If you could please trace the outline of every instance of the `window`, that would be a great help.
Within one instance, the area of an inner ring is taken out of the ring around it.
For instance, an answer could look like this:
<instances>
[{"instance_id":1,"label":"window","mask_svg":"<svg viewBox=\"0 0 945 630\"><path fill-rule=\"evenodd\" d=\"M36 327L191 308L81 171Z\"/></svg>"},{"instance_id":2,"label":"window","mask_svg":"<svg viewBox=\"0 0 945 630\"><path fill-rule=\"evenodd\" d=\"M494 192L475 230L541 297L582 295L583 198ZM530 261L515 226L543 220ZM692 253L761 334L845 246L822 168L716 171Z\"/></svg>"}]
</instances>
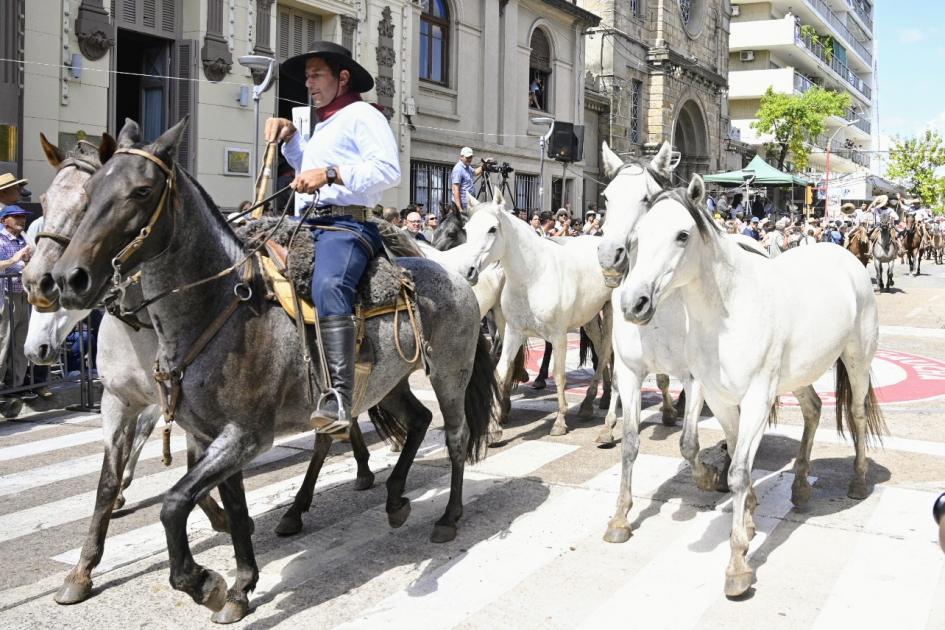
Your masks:
<instances>
[{"instance_id":1,"label":"window","mask_svg":"<svg viewBox=\"0 0 945 630\"><path fill-rule=\"evenodd\" d=\"M450 25L448 8L446 0L421 0L422 11L420 25L420 55L419 78L423 80L447 85L448 80L448 50Z\"/></svg>"},{"instance_id":2,"label":"window","mask_svg":"<svg viewBox=\"0 0 945 630\"><path fill-rule=\"evenodd\" d=\"M640 18L643 14L642 7L644 0L630 0L629 4L630 6L630 14L634 17Z\"/></svg>"},{"instance_id":3,"label":"window","mask_svg":"<svg viewBox=\"0 0 945 630\"><path fill-rule=\"evenodd\" d=\"M528 211L530 215L539 210L538 203L538 175L516 173L514 185L514 192L515 196L514 205L515 209L524 209Z\"/></svg>"},{"instance_id":4,"label":"window","mask_svg":"<svg viewBox=\"0 0 945 630\"><path fill-rule=\"evenodd\" d=\"M278 25L277 40L278 58L280 62L309 50L313 41L322 40L322 17L316 14L280 7L278 11Z\"/></svg>"},{"instance_id":5,"label":"window","mask_svg":"<svg viewBox=\"0 0 945 630\"><path fill-rule=\"evenodd\" d=\"M536 29L532 35L530 43L531 52L529 62L529 85L528 90L529 108L542 111L550 111L550 80L552 68L551 63L551 48L547 37L540 29Z\"/></svg>"},{"instance_id":6,"label":"window","mask_svg":"<svg viewBox=\"0 0 945 630\"><path fill-rule=\"evenodd\" d=\"M641 106L643 86L642 81L631 79L630 107L629 138L631 143L635 144L640 143L640 136Z\"/></svg>"},{"instance_id":7,"label":"window","mask_svg":"<svg viewBox=\"0 0 945 630\"><path fill-rule=\"evenodd\" d=\"M449 202L450 186L450 175L453 165L413 160L411 162L410 181L411 201L424 204L425 209L429 212L439 212Z\"/></svg>"}]
</instances>

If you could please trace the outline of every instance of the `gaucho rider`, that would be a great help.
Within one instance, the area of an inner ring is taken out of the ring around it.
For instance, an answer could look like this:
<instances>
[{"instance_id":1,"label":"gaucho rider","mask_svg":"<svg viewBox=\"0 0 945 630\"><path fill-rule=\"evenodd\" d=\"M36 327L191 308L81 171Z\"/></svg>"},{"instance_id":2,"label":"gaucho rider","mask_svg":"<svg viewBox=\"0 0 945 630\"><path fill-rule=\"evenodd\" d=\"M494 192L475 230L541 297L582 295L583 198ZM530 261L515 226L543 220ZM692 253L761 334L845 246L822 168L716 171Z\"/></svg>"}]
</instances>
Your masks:
<instances>
[{"instance_id":1,"label":"gaucho rider","mask_svg":"<svg viewBox=\"0 0 945 630\"><path fill-rule=\"evenodd\" d=\"M303 77L316 109L317 121L309 141L304 141L290 120L279 118L268 118L265 131L267 141L283 141L282 153L298 174L290 185L305 200L316 205L311 216L316 249L311 295L319 317L320 332L331 384L340 395L340 406L331 395L311 417L314 428L337 439L346 439L350 426L355 357L355 323L352 315L356 288L371 258L381 250L382 242L376 224L367 221L370 209L380 201L382 192L400 183L399 155L394 136L384 114L359 96L373 88L374 82L370 73L355 61L348 50L332 42L314 42L309 51L286 61L281 68L291 76Z\"/></svg>"}]
</instances>

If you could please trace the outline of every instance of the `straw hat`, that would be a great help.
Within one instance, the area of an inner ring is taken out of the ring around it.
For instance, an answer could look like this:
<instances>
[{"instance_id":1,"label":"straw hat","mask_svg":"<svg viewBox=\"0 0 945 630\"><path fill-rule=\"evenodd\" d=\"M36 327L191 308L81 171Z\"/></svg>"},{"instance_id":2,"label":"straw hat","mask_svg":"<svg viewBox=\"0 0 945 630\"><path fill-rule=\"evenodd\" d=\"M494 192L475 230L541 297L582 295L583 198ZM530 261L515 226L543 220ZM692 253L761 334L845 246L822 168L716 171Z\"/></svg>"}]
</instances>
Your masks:
<instances>
[{"instance_id":1,"label":"straw hat","mask_svg":"<svg viewBox=\"0 0 945 630\"><path fill-rule=\"evenodd\" d=\"M856 209L853 203L848 202L841 205L840 210L844 214L852 214Z\"/></svg>"},{"instance_id":2,"label":"straw hat","mask_svg":"<svg viewBox=\"0 0 945 630\"><path fill-rule=\"evenodd\" d=\"M887 195L878 195L871 203L867 209L870 210L877 208L881 208L887 205L889 200Z\"/></svg>"},{"instance_id":3,"label":"straw hat","mask_svg":"<svg viewBox=\"0 0 945 630\"><path fill-rule=\"evenodd\" d=\"M24 184L28 183L25 178L18 179L11 173L4 173L0 175L0 191L13 186Z\"/></svg>"}]
</instances>

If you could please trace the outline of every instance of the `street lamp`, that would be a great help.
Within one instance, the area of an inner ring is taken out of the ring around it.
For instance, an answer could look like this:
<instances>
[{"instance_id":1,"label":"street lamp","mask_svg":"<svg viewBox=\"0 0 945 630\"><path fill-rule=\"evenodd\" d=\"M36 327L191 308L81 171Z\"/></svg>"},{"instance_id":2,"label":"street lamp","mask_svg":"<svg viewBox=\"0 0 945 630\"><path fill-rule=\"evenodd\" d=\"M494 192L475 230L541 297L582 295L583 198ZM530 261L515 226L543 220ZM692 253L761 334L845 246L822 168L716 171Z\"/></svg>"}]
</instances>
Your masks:
<instances>
[{"instance_id":1,"label":"street lamp","mask_svg":"<svg viewBox=\"0 0 945 630\"><path fill-rule=\"evenodd\" d=\"M841 125L829 137L826 144L826 158L824 192L825 201L824 216L825 223L828 219L829 207L829 187L830 165L830 159L831 145L834 138L840 130L860 122L860 117Z\"/></svg>"},{"instance_id":2,"label":"street lamp","mask_svg":"<svg viewBox=\"0 0 945 630\"><path fill-rule=\"evenodd\" d=\"M255 117L253 151L252 155L253 177L255 183L258 179L258 171L259 109L260 96L271 87L274 81L278 64L274 58L261 55L246 55L238 58L239 64L253 71L260 72L266 71L264 79L257 85L253 86L253 96Z\"/></svg>"},{"instance_id":3,"label":"street lamp","mask_svg":"<svg viewBox=\"0 0 945 630\"><path fill-rule=\"evenodd\" d=\"M555 119L551 117L537 117L531 119L531 122L537 124L545 124L549 125L548 131L539 138L540 158L539 193L539 215L543 210L543 168L545 153L545 149L546 143L553 130Z\"/></svg>"}]
</instances>

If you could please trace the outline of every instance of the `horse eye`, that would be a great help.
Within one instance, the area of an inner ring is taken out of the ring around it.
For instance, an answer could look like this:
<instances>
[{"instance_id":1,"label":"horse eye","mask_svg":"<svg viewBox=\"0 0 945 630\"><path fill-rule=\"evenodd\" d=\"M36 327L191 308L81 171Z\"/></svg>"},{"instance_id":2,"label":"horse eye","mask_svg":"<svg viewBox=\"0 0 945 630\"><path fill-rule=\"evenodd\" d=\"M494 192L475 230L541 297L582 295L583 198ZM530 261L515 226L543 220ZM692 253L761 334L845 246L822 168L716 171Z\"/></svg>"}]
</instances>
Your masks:
<instances>
[{"instance_id":1,"label":"horse eye","mask_svg":"<svg viewBox=\"0 0 945 630\"><path fill-rule=\"evenodd\" d=\"M151 193L152 189L151 187L144 186L142 187L135 188L134 195L141 198L148 197Z\"/></svg>"},{"instance_id":2,"label":"horse eye","mask_svg":"<svg viewBox=\"0 0 945 630\"><path fill-rule=\"evenodd\" d=\"M646 205L650 205L650 201L651 201L650 197L648 194L643 197L642 202Z\"/></svg>"},{"instance_id":3,"label":"horse eye","mask_svg":"<svg viewBox=\"0 0 945 630\"><path fill-rule=\"evenodd\" d=\"M497 227L495 226L491 226L488 232L488 233L492 234L497 232Z\"/></svg>"},{"instance_id":4,"label":"horse eye","mask_svg":"<svg viewBox=\"0 0 945 630\"><path fill-rule=\"evenodd\" d=\"M676 240L680 245L684 245L688 242L689 236L689 232L682 231L677 234Z\"/></svg>"}]
</instances>

